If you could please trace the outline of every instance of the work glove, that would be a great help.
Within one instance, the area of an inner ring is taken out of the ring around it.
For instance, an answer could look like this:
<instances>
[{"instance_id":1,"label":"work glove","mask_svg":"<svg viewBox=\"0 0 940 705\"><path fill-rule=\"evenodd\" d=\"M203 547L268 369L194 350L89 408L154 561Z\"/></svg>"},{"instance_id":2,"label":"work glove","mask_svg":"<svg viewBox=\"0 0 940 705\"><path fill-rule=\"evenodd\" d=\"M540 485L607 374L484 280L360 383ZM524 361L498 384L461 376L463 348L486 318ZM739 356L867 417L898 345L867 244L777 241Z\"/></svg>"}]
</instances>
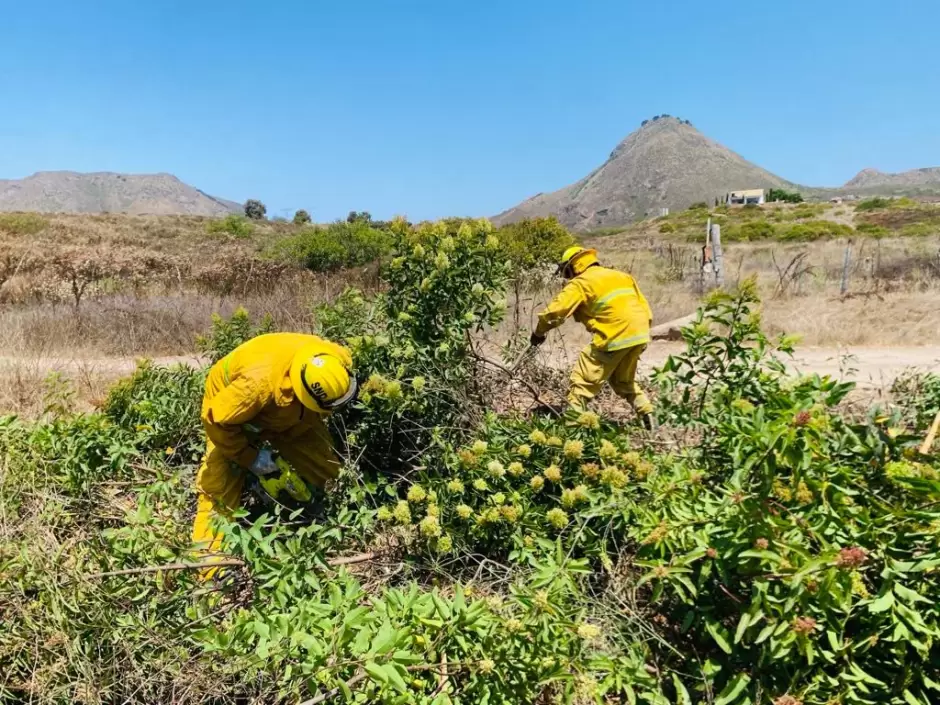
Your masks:
<instances>
[{"instance_id":1,"label":"work glove","mask_svg":"<svg viewBox=\"0 0 940 705\"><path fill-rule=\"evenodd\" d=\"M544 343L546 338L544 335L540 335L534 332L530 336L530 345L533 347L537 347Z\"/></svg>"},{"instance_id":2,"label":"work glove","mask_svg":"<svg viewBox=\"0 0 940 705\"><path fill-rule=\"evenodd\" d=\"M278 468L272 453L270 449L265 448L259 451L256 459L249 469L255 476L262 477L278 472Z\"/></svg>"}]
</instances>

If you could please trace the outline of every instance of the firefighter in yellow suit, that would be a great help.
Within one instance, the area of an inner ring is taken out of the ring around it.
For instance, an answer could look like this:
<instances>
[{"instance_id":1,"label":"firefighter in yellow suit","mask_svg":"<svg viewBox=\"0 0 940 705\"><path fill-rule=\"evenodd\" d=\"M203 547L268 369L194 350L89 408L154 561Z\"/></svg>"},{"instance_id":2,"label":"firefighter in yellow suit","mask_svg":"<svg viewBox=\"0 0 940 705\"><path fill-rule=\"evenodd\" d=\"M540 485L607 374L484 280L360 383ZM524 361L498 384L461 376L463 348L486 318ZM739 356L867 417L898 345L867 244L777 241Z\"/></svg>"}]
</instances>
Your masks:
<instances>
[{"instance_id":1,"label":"firefighter in yellow suit","mask_svg":"<svg viewBox=\"0 0 940 705\"><path fill-rule=\"evenodd\" d=\"M638 361L650 341L651 310L636 281L631 275L599 265L596 250L575 246L565 250L558 269L568 281L562 292L538 315L538 324L529 341L534 347L543 343L548 332L559 326L571 315L593 334L593 342L582 350L577 364L572 373L568 401L573 407L583 409L597 394L605 382L609 382L616 393L631 403L645 427L653 429L653 406L635 381Z\"/></svg>"},{"instance_id":2,"label":"firefighter in yellow suit","mask_svg":"<svg viewBox=\"0 0 940 705\"><path fill-rule=\"evenodd\" d=\"M357 387L349 352L344 347L312 335L289 333L273 333L259 336L241 345L211 368L206 382L201 415L207 438L206 453L196 478L197 506L192 537L197 549L206 552L218 551L221 538L210 526L216 512L227 514L239 506L247 471L263 477L279 471L271 450L262 446L268 444L309 483L322 487L328 480L337 476L340 468L324 418L356 397Z\"/></svg>"}]
</instances>

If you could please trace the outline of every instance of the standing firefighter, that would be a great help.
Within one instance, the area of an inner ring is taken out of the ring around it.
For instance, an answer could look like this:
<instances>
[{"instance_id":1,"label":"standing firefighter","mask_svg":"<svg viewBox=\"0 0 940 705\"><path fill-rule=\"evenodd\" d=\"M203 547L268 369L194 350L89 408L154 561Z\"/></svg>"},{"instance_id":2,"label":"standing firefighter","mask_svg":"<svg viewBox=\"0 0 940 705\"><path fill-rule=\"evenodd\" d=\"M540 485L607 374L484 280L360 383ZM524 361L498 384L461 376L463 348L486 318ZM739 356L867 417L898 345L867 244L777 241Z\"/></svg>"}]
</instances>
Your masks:
<instances>
[{"instance_id":1,"label":"standing firefighter","mask_svg":"<svg viewBox=\"0 0 940 705\"><path fill-rule=\"evenodd\" d=\"M239 506L247 471L257 475L264 486L277 485L276 476L285 465L294 468L307 482L320 487L338 475L339 465L324 418L353 399L357 390L350 354L345 348L312 335L277 333L259 336L241 345L211 368L206 384L201 416L207 437L206 454L196 477L198 499L192 537L199 550L218 551L221 537L209 525L216 510L226 514Z\"/></svg>"},{"instance_id":2,"label":"standing firefighter","mask_svg":"<svg viewBox=\"0 0 940 705\"><path fill-rule=\"evenodd\" d=\"M582 409L598 393L605 382L609 382L616 393L631 403L646 428L653 429L652 404L635 382L638 360L650 341L651 309L633 277L623 272L600 266L595 250L575 246L566 250L559 265L559 270L568 282L560 293L539 316L539 321L530 341L533 346L541 345L549 331L559 326L571 315L593 334L593 342L583 349L571 376L571 386L568 399L571 406Z\"/></svg>"}]
</instances>

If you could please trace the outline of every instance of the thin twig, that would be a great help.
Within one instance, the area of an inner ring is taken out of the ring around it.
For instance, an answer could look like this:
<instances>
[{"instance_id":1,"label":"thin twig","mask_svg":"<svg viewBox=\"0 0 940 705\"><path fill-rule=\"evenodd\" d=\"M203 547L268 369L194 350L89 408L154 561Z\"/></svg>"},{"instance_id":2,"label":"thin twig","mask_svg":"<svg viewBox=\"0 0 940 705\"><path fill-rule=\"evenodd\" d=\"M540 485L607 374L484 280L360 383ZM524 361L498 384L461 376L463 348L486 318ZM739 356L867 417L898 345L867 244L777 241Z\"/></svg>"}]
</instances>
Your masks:
<instances>
[{"instance_id":1,"label":"thin twig","mask_svg":"<svg viewBox=\"0 0 940 705\"><path fill-rule=\"evenodd\" d=\"M471 354L477 359L482 362L498 369L505 373L510 379L514 379L520 382L528 389L534 400L551 411L557 418L562 415L542 398L537 387L536 387L525 379L516 375L514 371L508 367L500 363L482 355L475 350L471 348Z\"/></svg>"}]
</instances>

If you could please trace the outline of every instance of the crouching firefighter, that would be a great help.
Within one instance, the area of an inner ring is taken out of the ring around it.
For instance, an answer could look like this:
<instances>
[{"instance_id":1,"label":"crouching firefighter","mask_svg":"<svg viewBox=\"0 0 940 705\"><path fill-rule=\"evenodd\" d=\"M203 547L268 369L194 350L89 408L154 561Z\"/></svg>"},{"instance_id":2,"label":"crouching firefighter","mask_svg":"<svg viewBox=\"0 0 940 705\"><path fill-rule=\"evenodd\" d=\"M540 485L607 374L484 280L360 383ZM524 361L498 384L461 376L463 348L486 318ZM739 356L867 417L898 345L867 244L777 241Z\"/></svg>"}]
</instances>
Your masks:
<instances>
[{"instance_id":1,"label":"crouching firefighter","mask_svg":"<svg viewBox=\"0 0 940 705\"><path fill-rule=\"evenodd\" d=\"M309 491L291 470L295 470L304 481L319 487L338 475L340 467L324 418L356 398L357 388L350 355L346 348L312 335L288 333L276 333L259 336L241 345L211 368L206 382L201 416L207 439L206 453L196 477L197 507L192 538L199 552L219 551L221 537L210 524L217 512L227 515L239 506L247 472L254 473L268 491L288 490L294 497Z\"/></svg>"},{"instance_id":2,"label":"crouching firefighter","mask_svg":"<svg viewBox=\"0 0 940 705\"><path fill-rule=\"evenodd\" d=\"M538 317L538 324L530 339L532 346L542 345L549 331L559 326L571 315L593 334L593 342L583 349L572 373L568 402L575 408L584 409L606 383L610 383L615 393L627 400L633 406L645 428L652 430L654 424L652 404L635 381L638 361L649 343L652 314L649 304L631 275L601 266L595 250L574 246L565 251L559 264L559 271L567 281L565 287Z\"/></svg>"}]
</instances>

